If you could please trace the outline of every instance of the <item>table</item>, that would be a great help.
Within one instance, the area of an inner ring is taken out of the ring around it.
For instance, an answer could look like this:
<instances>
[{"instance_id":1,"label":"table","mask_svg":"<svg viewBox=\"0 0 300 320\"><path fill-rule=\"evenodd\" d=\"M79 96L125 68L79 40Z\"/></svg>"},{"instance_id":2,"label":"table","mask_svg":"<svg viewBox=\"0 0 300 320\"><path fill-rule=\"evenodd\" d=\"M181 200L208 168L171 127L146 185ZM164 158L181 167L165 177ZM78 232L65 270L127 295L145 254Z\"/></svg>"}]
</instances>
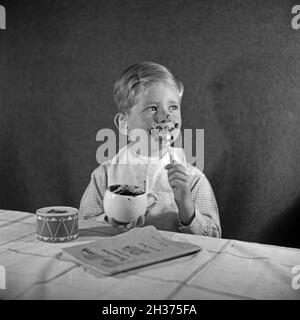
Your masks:
<instances>
[{"instance_id":1,"label":"table","mask_svg":"<svg viewBox=\"0 0 300 320\"><path fill-rule=\"evenodd\" d=\"M76 241L56 244L38 241L35 234L36 218L35 214L23 212L0 210L0 265L4 266L6 271L6 289L0 290L0 299L114 299L166 300L233 299L300 299L300 289L292 289L293 278L298 275L292 273L292 268L300 264L300 250L296 249L231 240L168 232L162 233L175 241L186 241L200 245L202 250L194 254L112 276L104 276L92 274L78 264L62 254L61 248L116 235L119 232L104 222L95 222L81 219L79 223L80 230L79 237Z\"/></svg>"}]
</instances>

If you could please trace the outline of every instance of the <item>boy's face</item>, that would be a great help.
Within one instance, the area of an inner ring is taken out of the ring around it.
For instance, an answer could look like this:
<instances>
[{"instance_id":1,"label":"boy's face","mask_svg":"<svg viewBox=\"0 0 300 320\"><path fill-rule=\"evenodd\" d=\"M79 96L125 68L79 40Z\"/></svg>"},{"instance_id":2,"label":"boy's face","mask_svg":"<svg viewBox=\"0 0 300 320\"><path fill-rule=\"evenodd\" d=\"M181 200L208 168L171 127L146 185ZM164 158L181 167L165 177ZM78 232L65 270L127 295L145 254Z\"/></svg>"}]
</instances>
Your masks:
<instances>
[{"instance_id":1,"label":"boy's face","mask_svg":"<svg viewBox=\"0 0 300 320\"><path fill-rule=\"evenodd\" d=\"M156 83L140 94L135 105L131 108L131 112L127 115L128 129L129 133L133 129L144 129L148 134L150 138L157 140L157 137L151 136L151 130L155 129L168 128L168 129L174 137L177 137L180 131L181 123L180 100L179 94L176 88L164 83Z\"/></svg>"}]
</instances>

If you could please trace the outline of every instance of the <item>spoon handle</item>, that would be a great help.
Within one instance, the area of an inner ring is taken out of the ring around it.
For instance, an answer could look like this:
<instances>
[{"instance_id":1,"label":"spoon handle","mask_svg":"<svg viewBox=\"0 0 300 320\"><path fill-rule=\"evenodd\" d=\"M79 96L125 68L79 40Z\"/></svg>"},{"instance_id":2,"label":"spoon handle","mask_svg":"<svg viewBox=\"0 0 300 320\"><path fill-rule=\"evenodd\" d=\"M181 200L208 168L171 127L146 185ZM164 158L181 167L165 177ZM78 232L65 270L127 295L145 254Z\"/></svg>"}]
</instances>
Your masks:
<instances>
[{"instance_id":1,"label":"spoon handle","mask_svg":"<svg viewBox=\"0 0 300 320\"><path fill-rule=\"evenodd\" d=\"M167 149L170 159L171 163L174 163L175 161L173 153L170 146L170 143L169 138L166 142L166 145Z\"/></svg>"}]
</instances>

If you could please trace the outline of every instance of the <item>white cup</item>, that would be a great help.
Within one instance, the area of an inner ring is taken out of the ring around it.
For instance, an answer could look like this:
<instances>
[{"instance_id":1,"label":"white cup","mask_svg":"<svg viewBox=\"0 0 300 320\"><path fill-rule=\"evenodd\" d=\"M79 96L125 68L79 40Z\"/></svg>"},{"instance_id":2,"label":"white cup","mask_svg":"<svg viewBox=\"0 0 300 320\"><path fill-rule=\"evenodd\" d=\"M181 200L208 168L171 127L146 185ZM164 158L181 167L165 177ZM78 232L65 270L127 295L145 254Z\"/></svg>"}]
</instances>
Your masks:
<instances>
[{"instance_id":1,"label":"white cup","mask_svg":"<svg viewBox=\"0 0 300 320\"><path fill-rule=\"evenodd\" d=\"M123 195L117 194L107 189L105 192L103 203L104 205L104 210L107 217L112 218L120 222L127 223L131 220L139 217L145 214L147 209L150 209L156 205L157 201L157 196L153 193L146 193L139 195L133 196ZM153 201L149 203L149 198L153 198Z\"/></svg>"}]
</instances>

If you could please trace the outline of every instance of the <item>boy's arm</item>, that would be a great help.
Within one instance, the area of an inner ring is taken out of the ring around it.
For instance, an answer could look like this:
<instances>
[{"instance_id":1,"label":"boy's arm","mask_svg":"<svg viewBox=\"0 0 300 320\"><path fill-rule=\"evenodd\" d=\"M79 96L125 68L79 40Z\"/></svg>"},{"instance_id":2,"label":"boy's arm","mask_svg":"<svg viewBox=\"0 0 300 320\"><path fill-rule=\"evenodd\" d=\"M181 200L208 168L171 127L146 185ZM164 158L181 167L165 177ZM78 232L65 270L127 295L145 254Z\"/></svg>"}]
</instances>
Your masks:
<instances>
[{"instance_id":1,"label":"boy's arm","mask_svg":"<svg viewBox=\"0 0 300 320\"><path fill-rule=\"evenodd\" d=\"M193 166L192 171L197 170L197 178L192 188L192 198L195 210L194 214L195 214L194 218L190 224L185 227L182 223L178 230L184 233L189 233L202 235L206 236L217 237L221 237L221 229L219 217L218 209L215 197L211 186L209 182L203 173L199 171ZM189 169L191 169L192 165L189 165Z\"/></svg>"},{"instance_id":2,"label":"boy's arm","mask_svg":"<svg viewBox=\"0 0 300 320\"><path fill-rule=\"evenodd\" d=\"M99 167L92 172L90 182L81 199L79 213L79 217L83 219L87 219L96 220L96 217L104 213L103 204L103 199L106 188L107 180L106 173L104 167L100 165Z\"/></svg>"}]
</instances>

